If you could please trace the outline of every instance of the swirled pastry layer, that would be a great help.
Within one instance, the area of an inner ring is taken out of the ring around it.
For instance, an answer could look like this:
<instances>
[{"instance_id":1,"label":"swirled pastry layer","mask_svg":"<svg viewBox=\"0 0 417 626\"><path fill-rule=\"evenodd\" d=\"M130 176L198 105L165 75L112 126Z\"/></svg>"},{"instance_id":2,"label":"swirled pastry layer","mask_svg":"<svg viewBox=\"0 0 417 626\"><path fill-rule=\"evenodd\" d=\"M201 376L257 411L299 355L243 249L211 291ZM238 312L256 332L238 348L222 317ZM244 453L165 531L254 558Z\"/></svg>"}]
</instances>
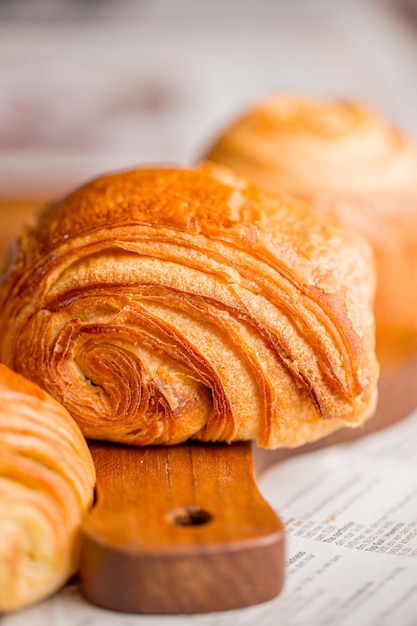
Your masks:
<instances>
[{"instance_id":1,"label":"swirled pastry layer","mask_svg":"<svg viewBox=\"0 0 417 626\"><path fill-rule=\"evenodd\" d=\"M375 309L377 328L382 339L385 334L417 334L417 148L406 137L367 107L354 102L315 100L284 96L276 96L257 105L237 120L224 132L210 152L208 159L231 167L268 191L283 193L289 192L310 201L321 213L334 216L361 232L371 244L376 257L378 280Z\"/></svg>"},{"instance_id":2,"label":"swirled pastry layer","mask_svg":"<svg viewBox=\"0 0 417 626\"><path fill-rule=\"evenodd\" d=\"M374 274L370 251L363 241L318 216L303 203L267 196L225 168L206 165L199 169L144 169L105 176L89 183L43 213L36 224L22 233L16 252L5 277L1 294L0 359L45 388L69 410L87 437L138 444L172 444L192 438L207 441L255 440L263 447L295 446L318 438L346 424L359 425L374 411L378 370L374 352L374 323L372 309Z\"/></svg>"},{"instance_id":3,"label":"swirled pastry layer","mask_svg":"<svg viewBox=\"0 0 417 626\"><path fill-rule=\"evenodd\" d=\"M61 587L76 570L78 563L78 534L85 513L92 503L95 477L94 466L86 443L77 425L64 408L39 387L0 364L0 613L23 608L47 596Z\"/></svg>"}]
</instances>

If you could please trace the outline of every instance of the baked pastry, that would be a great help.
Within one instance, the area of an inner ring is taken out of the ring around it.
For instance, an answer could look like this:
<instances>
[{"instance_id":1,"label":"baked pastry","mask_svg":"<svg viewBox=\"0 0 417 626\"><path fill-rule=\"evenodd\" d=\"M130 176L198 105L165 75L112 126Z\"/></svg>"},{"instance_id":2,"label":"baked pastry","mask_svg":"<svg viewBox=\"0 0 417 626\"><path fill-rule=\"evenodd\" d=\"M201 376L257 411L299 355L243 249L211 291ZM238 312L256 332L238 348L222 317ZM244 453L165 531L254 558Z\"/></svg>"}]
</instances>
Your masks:
<instances>
[{"instance_id":1,"label":"baked pastry","mask_svg":"<svg viewBox=\"0 0 417 626\"><path fill-rule=\"evenodd\" d=\"M206 165L198 169L144 169L108 175L91 182L43 212L35 226L22 231L15 256L6 273L0 295L0 359L46 389L70 411L86 437L139 445L174 444L192 438L204 441L256 440L261 447L297 446L327 434L344 425L358 426L374 412L378 369L375 357L373 316L374 272L370 249L364 241L311 211L304 203L267 196L224 167Z\"/></svg>"},{"instance_id":2,"label":"baked pastry","mask_svg":"<svg viewBox=\"0 0 417 626\"><path fill-rule=\"evenodd\" d=\"M92 503L95 478L94 466L86 443L78 427L67 411L39 387L0 364L0 613L21 609L49 595L63 585L78 568L79 529L85 513Z\"/></svg>"},{"instance_id":3,"label":"baked pastry","mask_svg":"<svg viewBox=\"0 0 417 626\"><path fill-rule=\"evenodd\" d=\"M209 160L228 165L268 191L283 193L289 192L310 201L320 213L335 216L344 223L360 231L372 245L376 259L378 279L375 307L377 331L377 352L380 357L388 344L400 342L416 347L417 321L417 148L406 137L367 107L353 102L316 100L285 96L276 96L258 104L235 121L219 138L208 154Z\"/></svg>"}]
</instances>

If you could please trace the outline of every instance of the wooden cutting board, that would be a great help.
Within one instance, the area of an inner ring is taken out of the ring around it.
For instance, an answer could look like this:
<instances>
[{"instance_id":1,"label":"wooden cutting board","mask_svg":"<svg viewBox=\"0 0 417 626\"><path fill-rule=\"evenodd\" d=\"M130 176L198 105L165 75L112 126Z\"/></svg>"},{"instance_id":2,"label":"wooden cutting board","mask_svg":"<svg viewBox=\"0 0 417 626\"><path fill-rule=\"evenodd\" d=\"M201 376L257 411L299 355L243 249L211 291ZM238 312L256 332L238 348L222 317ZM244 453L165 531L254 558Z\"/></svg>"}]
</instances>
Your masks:
<instances>
[{"instance_id":1,"label":"wooden cutting board","mask_svg":"<svg viewBox=\"0 0 417 626\"><path fill-rule=\"evenodd\" d=\"M281 521L259 493L255 479L250 443L222 444L189 443L168 447L137 448L108 444L92 443L91 448L97 471L97 502L84 527L81 553L80 586L85 597L96 605L113 610L140 613L195 613L240 608L269 600L279 593L283 585L285 564L284 530Z\"/></svg>"}]
</instances>

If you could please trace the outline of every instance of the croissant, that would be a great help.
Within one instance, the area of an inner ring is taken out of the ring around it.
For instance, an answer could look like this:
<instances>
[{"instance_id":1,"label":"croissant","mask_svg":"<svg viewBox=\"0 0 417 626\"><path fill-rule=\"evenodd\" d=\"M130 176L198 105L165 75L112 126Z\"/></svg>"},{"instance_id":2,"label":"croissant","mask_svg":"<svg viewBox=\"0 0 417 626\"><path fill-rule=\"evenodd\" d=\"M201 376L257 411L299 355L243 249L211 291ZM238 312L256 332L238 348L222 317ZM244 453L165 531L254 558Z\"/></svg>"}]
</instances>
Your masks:
<instances>
[{"instance_id":1,"label":"croissant","mask_svg":"<svg viewBox=\"0 0 417 626\"><path fill-rule=\"evenodd\" d=\"M284 96L275 96L255 106L244 114L227 128L208 152L208 159L231 167L263 188L273 192L289 192L310 201L320 213L335 216L364 235L372 246L376 259L378 280L375 304L378 356L385 350L384 344L417 339L417 148L411 141L366 106L354 102L315 100Z\"/></svg>"},{"instance_id":2,"label":"croissant","mask_svg":"<svg viewBox=\"0 0 417 626\"><path fill-rule=\"evenodd\" d=\"M227 169L207 164L196 170L176 168L144 169L106 175L85 185L42 213L35 225L22 232L15 257L7 268L0 296L0 360L42 386L67 408L88 438L142 445L179 443L186 440L217 441L256 440L261 447L298 446L347 425L358 426L374 412L378 371L375 355L372 304L375 277L370 251L365 241L314 214L306 204L266 195Z\"/></svg>"},{"instance_id":3,"label":"croissant","mask_svg":"<svg viewBox=\"0 0 417 626\"><path fill-rule=\"evenodd\" d=\"M78 534L83 517L92 502L95 478L95 471L87 445L78 427L67 411L39 387L0 364L0 613L23 608L45 597L63 585L78 568Z\"/></svg>"}]
</instances>

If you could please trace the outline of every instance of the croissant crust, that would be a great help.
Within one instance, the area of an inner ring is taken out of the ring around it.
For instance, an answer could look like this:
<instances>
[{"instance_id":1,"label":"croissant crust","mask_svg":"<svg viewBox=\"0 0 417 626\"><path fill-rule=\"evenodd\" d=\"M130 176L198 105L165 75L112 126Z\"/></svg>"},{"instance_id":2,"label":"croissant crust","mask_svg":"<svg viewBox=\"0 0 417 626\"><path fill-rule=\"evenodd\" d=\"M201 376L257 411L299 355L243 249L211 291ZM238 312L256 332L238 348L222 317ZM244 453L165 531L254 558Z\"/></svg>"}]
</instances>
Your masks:
<instances>
[{"instance_id":1,"label":"croissant crust","mask_svg":"<svg viewBox=\"0 0 417 626\"><path fill-rule=\"evenodd\" d=\"M0 613L21 609L45 597L63 585L77 569L79 531L84 514L92 503L95 475L93 463L86 443L78 427L67 411L44 391L3 365L0 366Z\"/></svg>"},{"instance_id":2,"label":"croissant crust","mask_svg":"<svg viewBox=\"0 0 417 626\"><path fill-rule=\"evenodd\" d=\"M206 164L198 169L143 169L102 176L45 210L35 225L23 231L1 289L0 356L4 362L45 388L69 410L87 437L137 444L173 444L191 438L207 441L255 440L263 447L295 446L320 437L344 425L358 426L374 412L378 367L375 359L373 314L374 274L370 251L362 240L314 214L305 203L266 195L227 169Z\"/></svg>"}]
</instances>

